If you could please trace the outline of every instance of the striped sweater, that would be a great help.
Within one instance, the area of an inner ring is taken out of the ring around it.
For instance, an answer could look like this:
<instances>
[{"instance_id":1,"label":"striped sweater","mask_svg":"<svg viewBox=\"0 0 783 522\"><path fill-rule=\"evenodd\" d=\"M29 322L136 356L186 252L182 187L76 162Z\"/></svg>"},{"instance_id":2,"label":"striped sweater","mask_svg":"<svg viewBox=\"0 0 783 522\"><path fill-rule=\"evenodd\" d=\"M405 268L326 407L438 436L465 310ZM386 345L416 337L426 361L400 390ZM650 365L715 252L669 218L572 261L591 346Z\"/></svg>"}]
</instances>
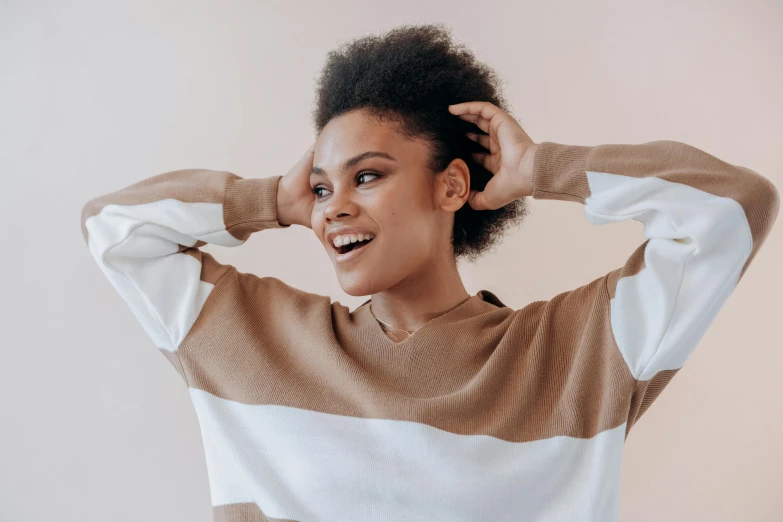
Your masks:
<instances>
[{"instance_id":1,"label":"striped sweater","mask_svg":"<svg viewBox=\"0 0 783 522\"><path fill-rule=\"evenodd\" d=\"M247 179L229 172L191 169L166 172L87 202L81 213L82 232L94 260L187 387L201 428L215 521L423 521L617 521L622 448L631 428L683 365L767 238L779 208L779 193L767 178L677 141L656 141L635 145L570 146L543 141L535 154L532 198L581 202L588 220L596 225L631 219L643 222L645 239L621 266L585 285L514 311L491 292L483 289L398 344L389 339L368 309L369 300L352 310L332 299L294 288L276 278L243 273L199 249L208 243L229 247L241 246L253 232L286 227L277 221L276 195L279 176Z\"/></svg>"}]
</instances>

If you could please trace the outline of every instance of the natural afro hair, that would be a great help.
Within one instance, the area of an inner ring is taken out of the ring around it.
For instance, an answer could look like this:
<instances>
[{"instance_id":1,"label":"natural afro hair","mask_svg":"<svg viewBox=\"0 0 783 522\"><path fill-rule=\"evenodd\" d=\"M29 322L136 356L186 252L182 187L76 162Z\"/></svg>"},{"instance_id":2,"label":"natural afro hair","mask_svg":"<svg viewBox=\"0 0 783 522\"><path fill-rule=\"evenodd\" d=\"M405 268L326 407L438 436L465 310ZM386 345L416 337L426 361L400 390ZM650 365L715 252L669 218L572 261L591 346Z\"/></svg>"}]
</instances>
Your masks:
<instances>
[{"instance_id":1,"label":"natural afro hair","mask_svg":"<svg viewBox=\"0 0 783 522\"><path fill-rule=\"evenodd\" d=\"M429 141L431 152L428 168L434 173L444 170L453 159L462 158L469 167L471 189L482 190L493 175L473 159L472 152L488 151L466 136L467 132L484 133L476 125L449 113L448 105L469 101L487 101L510 113L500 87L501 81L489 67L479 62L468 49L451 41L450 30L440 24L399 26L380 36L366 36L341 45L330 52L317 84L316 101L312 115L318 136L332 118L353 110L364 109L380 120L391 121L398 132L409 138L423 138ZM473 261L496 245L503 231L511 225L520 223L527 214L526 198L521 198L495 210L474 210L467 202L456 212L451 239L455 257Z\"/></svg>"}]
</instances>

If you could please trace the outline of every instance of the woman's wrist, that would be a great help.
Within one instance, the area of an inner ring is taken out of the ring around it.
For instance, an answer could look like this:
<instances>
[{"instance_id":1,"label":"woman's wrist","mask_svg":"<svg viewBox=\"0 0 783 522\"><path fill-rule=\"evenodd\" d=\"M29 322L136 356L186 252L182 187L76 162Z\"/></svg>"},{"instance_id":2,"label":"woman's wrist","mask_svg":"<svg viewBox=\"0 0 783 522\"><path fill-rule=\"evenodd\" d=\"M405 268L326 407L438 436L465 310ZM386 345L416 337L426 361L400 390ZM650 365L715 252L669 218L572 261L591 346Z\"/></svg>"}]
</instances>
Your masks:
<instances>
[{"instance_id":1,"label":"woman's wrist","mask_svg":"<svg viewBox=\"0 0 783 522\"><path fill-rule=\"evenodd\" d=\"M539 145L536 143L531 143L526 149L520 161L517 172L522 186L522 192L523 196L527 196L532 195L533 189L533 176L535 155Z\"/></svg>"},{"instance_id":2,"label":"woman's wrist","mask_svg":"<svg viewBox=\"0 0 783 522\"><path fill-rule=\"evenodd\" d=\"M281 176L278 181L276 200L276 213L278 222L280 225L287 226L293 224L292 218L288 215L288 211L291 207L289 198L287 197L287 193L284 182L284 178Z\"/></svg>"},{"instance_id":3,"label":"woman's wrist","mask_svg":"<svg viewBox=\"0 0 783 522\"><path fill-rule=\"evenodd\" d=\"M287 180L285 176L281 176L277 186L277 195L276 199L277 209L277 218L279 225L288 226L295 224L310 228L310 215L302 216L303 207L300 201L294 198L287 184Z\"/></svg>"}]
</instances>

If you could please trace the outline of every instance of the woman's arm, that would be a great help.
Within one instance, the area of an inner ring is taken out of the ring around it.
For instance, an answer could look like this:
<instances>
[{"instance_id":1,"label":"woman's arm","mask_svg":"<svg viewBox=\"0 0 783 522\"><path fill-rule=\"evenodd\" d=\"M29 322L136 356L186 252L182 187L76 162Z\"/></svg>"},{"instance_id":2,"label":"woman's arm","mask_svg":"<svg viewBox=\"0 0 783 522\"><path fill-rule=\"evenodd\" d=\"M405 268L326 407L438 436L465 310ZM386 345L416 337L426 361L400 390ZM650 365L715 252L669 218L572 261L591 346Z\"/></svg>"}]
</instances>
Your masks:
<instances>
[{"instance_id":1,"label":"woman's arm","mask_svg":"<svg viewBox=\"0 0 783 522\"><path fill-rule=\"evenodd\" d=\"M535 155L532 181L534 198L582 202L588 220L597 225L632 219L643 223L646 240L630 256L623 266L606 275L606 289L611 298L612 329L618 344L634 376L640 380L647 380L660 371L680 367L737 284L768 235L778 213L780 203L778 191L769 180L746 168L734 166L689 145L673 141L656 141L635 145L570 146L546 142L540 144Z\"/></svg>"},{"instance_id":2,"label":"woman's arm","mask_svg":"<svg viewBox=\"0 0 783 522\"><path fill-rule=\"evenodd\" d=\"M636 381L628 423L628 430L644 412L690 355L747 269L767 237L778 213L780 204L779 193L769 180L746 168L732 165L692 146L674 141L655 141L636 145L614 144L594 146L572 146L545 142L540 144L535 154L532 177L533 197L537 199L555 199L582 203L588 220L597 225L632 219L643 223L646 240L633 251L623 266L608 273L603 281L609 299L611 328L614 339Z\"/></svg>"},{"instance_id":3,"label":"woman's arm","mask_svg":"<svg viewBox=\"0 0 783 522\"><path fill-rule=\"evenodd\" d=\"M630 254L623 266L609 272L601 284L607 295L612 342L616 344L635 381L627 429L643 414L692 352L747 269L768 236L780 209L778 189L766 178L747 168L732 165L692 146L674 141L656 141L639 144L610 144L594 146L563 145L550 142L534 144L512 117L487 102L469 102L450 107L452 111L489 134L470 136L491 152L475 154L494 175L485 189L471 199L481 207L497 208L519 197L530 195L536 199L554 199L582 203L588 220L597 225L632 219L643 223L646 240Z\"/></svg>"},{"instance_id":4,"label":"woman's arm","mask_svg":"<svg viewBox=\"0 0 783 522\"><path fill-rule=\"evenodd\" d=\"M242 245L252 233L271 228L283 228L277 217L277 187L281 176L251 179L244 179L230 172L208 170L188 169L168 172L143 180L117 191L93 199L84 205L81 215L82 232L91 254L104 274L128 305L154 343L184 377L176 351L195 322L212 290L221 278L232 269L198 248L208 243L229 247Z\"/></svg>"}]
</instances>

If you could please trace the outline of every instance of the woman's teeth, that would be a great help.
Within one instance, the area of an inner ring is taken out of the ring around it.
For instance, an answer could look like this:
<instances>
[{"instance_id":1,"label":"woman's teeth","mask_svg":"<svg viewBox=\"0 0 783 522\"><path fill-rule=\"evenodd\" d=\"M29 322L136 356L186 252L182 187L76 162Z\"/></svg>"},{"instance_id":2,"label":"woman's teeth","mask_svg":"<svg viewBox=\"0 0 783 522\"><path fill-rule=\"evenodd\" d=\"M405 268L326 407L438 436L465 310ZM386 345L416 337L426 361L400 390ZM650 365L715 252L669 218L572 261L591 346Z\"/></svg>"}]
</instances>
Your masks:
<instances>
[{"instance_id":1,"label":"woman's teeth","mask_svg":"<svg viewBox=\"0 0 783 522\"><path fill-rule=\"evenodd\" d=\"M337 248L351 243L355 243L361 241L369 240L375 237L373 234L354 234L350 235L346 235L336 236L333 240L333 245Z\"/></svg>"}]
</instances>

